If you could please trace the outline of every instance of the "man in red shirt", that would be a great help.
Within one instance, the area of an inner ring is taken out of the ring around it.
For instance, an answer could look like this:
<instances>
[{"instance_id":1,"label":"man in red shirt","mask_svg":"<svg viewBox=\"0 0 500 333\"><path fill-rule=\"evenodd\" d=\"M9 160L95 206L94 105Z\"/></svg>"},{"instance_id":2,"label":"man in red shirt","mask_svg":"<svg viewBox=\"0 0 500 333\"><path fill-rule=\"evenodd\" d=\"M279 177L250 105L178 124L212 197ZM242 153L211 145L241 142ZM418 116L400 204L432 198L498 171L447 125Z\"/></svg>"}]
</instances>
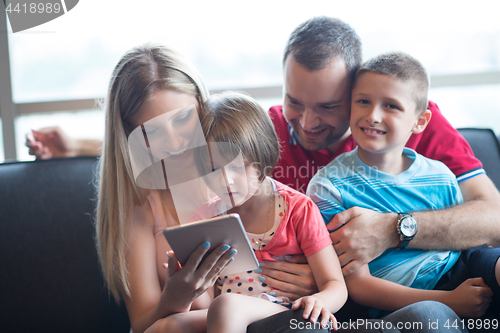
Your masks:
<instances>
[{"instance_id":1,"label":"man in red shirt","mask_svg":"<svg viewBox=\"0 0 500 333\"><path fill-rule=\"evenodd\" d=\"M286 47L283 61L284 75L284 106L274 106L269 111L282 145L282 156L273 174L274 178L298 190L305 192L307 185L316 172L339 154L352 150L356 145L350 134L349 124L351 79L361 63L361 44L359 38L351 27L339 20L320 16L304 22L293 32ZM355 207L336 215L329 225L332 230L344 226L330 234L346 276L378 256L387 249L396 247L403 241L410 241L409 247L424 249L461 250L484 244L499 246L500 242L500 194L482 168L481 162L475 158L467 142L444 118L435 103L429 102L429 108L432 112L432 119L424 132L409 139L407 146L427 157L442 161L456 174L464 199L464 204L443 210L411 213L418 226L418 233L411 238L398 232L399 215L395 213L379 213L366 209ZM290 258L288 262L270 262L262 269L268 284L281 291L283 295L295 297L311 293L314 288L314 281L306 265L295 265L301 258Z\"/></svg>"}]
</instances>

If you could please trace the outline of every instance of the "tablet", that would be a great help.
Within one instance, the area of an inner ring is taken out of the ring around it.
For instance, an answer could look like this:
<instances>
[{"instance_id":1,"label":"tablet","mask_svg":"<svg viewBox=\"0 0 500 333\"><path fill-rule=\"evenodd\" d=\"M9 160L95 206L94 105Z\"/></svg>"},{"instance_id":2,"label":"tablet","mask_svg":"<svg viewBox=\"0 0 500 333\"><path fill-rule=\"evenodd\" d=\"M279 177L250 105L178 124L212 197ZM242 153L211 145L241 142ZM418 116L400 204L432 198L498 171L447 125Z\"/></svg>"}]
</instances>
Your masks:
<instances>
[{"instance_id":1,"label":"tablet","mask_svg":"<svg viewBox=\"0 0 500 333\"><path fill-rule=\"evenodd\" d=\"M233 274L255 269L260 266L248 239L240 218L239 214L231 214L223 216L168 228L163 231L164 235L178 259L179 263L183 266L197 247L206 241L211 243L210 249L214 249L221 244L227 244L238 251L231 263L222 271L221 275Z\"/></svg>"}]
</instances>

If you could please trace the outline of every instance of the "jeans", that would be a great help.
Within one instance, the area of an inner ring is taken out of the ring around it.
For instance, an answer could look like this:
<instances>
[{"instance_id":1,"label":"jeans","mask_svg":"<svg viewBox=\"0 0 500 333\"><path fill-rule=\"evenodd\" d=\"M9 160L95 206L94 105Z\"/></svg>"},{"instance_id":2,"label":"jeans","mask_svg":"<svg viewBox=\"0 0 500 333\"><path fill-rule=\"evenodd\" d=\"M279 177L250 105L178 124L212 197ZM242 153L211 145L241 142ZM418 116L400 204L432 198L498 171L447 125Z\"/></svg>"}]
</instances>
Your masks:
<instances>
[{"instance_id":1,"label":"jeans","mask_svg":"<svg viewBox=\"0 0 500 333\"><path fill-rule=\"evenodd\" d=\"M412 333L467 332L467 330L453 327L454 321L460 319L449 307L441 303L433 301L425 301L410 305L395 312L381 319L357 320L339 323L340 329L336 332L357 332ZM311 323L302 318L302 311L287 311L269 317L249 325L247 329L247 333L328 333L329 329L322 329L317 326L312 327ZM448 322L449 329L443 326Z\"/></svg>"},{"instance_id":2,"label":"jeans","mask_svg":"<svg viewBox=\"0 0 500 333\"><path fill-rule=\"evenodd\" d=\"M444 304L433 301L423 301L407 306L381 319L390 322L395 326L399 328L399 332L404 333L414 333L421 332L426 333L449 332L467 332L467 329L459 327L453 327L454 322L458 326L460 318L454 311Z\"/></svg>"}]
</instances>

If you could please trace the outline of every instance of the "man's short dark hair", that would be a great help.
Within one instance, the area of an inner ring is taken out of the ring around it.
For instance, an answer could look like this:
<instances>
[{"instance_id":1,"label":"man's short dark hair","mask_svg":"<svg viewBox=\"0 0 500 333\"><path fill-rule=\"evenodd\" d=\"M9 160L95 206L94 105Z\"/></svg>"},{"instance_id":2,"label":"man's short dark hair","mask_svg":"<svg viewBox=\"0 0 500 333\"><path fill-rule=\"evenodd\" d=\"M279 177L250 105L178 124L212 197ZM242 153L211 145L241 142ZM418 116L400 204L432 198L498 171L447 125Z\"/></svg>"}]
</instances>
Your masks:
<instances>
[{"instance_id":1,"label":"man's short dark hair","mask_svg":"<svg viewBox=\"0 0 500 333\"><path fill-rule=\"evenodd\" d=\"M362 61L361 42L359 37L354 30L346 23L336 18L322 16L312 18L301 24L293 31L286 46L283 61L284 64L290 54L294 57L295 61L311 71L321 70L325 68L329 65L332 58L337 57L341 57L346 63L348 72L353 76L359 67Z\"/></svg>"}]
</instances>

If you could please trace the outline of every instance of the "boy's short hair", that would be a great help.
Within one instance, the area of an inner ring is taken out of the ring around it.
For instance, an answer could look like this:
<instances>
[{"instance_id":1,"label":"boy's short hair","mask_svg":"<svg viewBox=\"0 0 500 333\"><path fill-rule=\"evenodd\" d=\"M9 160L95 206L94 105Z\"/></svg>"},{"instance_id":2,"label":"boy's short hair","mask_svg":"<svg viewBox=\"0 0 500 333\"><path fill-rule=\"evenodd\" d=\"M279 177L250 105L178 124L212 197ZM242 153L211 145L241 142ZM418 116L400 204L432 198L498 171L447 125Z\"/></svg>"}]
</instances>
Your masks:
<instances>
[{"instance_id":1,"label":"boy's short hair","mask_svg":"<svg viewBox=\"0 0 500 333\"><path fill-rule=\"evenodd\" d=\"M416 112L420 112L426 110L428 103L428 92L430 81L427 71L419 61L407 54L400 52L393 52L380 55L365 62L358 70L353 83L353 87L360 76L365 73L378 73L392 76L409 85L412 97L416 103Z\"/></svg>"},{"instance_id":2,"label":"boy's short hair","mask_svg":"<svg viewBox=\"0 0 500 333\"><path fill-rule=\"evenodd\" d=\"M241 152L243 156L259 170L259 179L262 180L272 172L278 160L280 153L279 141L272 122L266 111L252 98L242 93L228 91L210 96L204 105L204 114L200 121L206 139L217 143L226 148L222 152L228 159L232 160Z\"/></svg>"},{"instance_id":3,"label":"boy's short hair","mask_svg":"<svg viewBox=\"0 0 500 333\"><path fill-rule=\"evenodd\" d=\"M340 57L345 61L350 77L353 77L360 65L362 60L361 41L359 37L351 26L337 18L323 16L312 18L301 24L293 31L286 45L284 54L283 63L284 64L288 56L292 55L296 61L310 71L320 70L326 68L334 57Z\"/></svg>"}]
</instances>

